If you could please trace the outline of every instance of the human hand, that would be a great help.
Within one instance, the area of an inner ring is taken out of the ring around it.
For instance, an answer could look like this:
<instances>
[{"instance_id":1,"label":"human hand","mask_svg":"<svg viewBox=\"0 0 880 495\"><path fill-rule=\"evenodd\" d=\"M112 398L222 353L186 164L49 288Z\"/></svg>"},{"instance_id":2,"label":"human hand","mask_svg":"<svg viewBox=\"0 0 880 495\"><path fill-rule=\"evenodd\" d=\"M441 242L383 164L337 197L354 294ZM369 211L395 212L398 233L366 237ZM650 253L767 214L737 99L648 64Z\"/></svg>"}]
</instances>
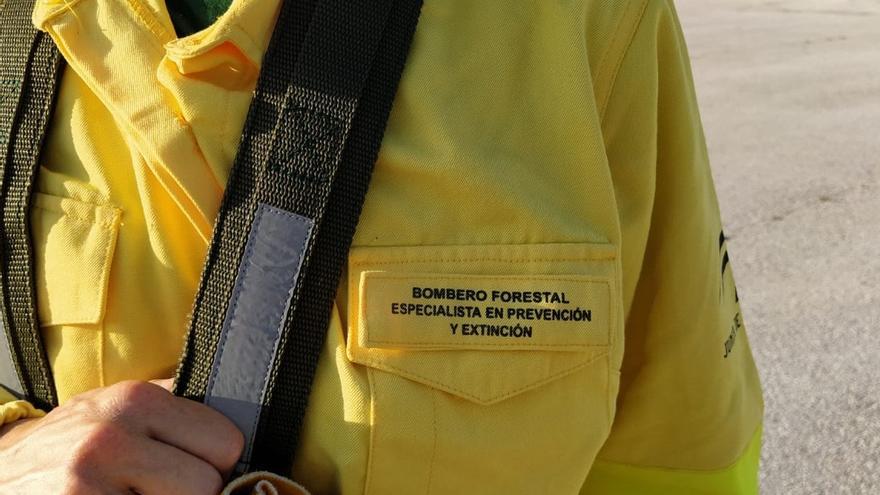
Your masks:
<instances>
[{"instance_id":1,"label":"human hand","mask_svg":"<svg viewBox=\"0 0 880 495\"><path fill-rule=\"evenodd\" d=\"M224 479L236 465L243 447L243 435L227 418L205 405L170 394L171 379L151 382L129 381L90 391L74 397L42 418L17 421L0 429L0 493L47 493L71 495L90 494L192 495L216 495L222 488Z\"/></svg>"}]
</instances>

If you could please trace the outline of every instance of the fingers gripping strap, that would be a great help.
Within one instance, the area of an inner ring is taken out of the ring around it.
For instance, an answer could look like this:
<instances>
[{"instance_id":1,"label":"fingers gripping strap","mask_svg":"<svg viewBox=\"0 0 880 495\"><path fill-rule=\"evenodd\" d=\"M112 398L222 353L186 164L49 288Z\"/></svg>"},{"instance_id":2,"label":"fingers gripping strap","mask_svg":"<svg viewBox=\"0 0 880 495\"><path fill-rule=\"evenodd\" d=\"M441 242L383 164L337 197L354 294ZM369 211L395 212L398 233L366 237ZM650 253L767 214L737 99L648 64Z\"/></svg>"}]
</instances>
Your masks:
<instances>
[{"instance_id":1,"label":"fingers gripping strap","mask_svg":"<svg viewBox=\"0 0 880 495\"><path fill-rule=\"evenodd\" d=\"M418 0L321 0L317 2L287 0L283 6L264 66L215 230L194 310L187 346L178 371L177 393L214 405L241 426L249 441L239 468L267 470L286 475L291 465L319 352L323 344L336 285L351 242L381 138L421 5Z\"/></svg>"}]
</instances>

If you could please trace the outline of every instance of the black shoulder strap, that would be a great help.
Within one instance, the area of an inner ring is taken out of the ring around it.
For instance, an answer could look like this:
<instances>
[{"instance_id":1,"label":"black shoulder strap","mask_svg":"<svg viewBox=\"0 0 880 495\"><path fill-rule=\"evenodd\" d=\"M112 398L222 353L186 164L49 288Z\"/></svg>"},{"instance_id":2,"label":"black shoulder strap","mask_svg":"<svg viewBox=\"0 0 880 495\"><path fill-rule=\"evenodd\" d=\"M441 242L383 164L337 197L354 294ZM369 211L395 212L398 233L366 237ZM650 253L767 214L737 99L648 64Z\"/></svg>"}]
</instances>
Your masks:
<instances>
[{"instance_id":1,"label":"black shoulder strap","mask_svg":"<svg viewBox=\"0 0 880 495\"><path fill-rule=\"evenodd\" d=\"M266 58L209 251L176 384L178 394L205 402L233 419L248 440L238 470L261 469L287 474L291 468L318 358L322 348L342 267L346 259L421 7L421 0L286 0Z\"/></svg>"},{"instance_id":2,"label":"black shoulder strap","mask_svg":"<svg viewBox=\"0 0 880 495\"><path fill-rule=\"evenodd\" d=\"M29 216L31 190L38 163L46 128L54 103L55 92L60 73L61 57L50 38L33 27L31 19L34 0L5 0L0 6L0 167L0 262L0 384L17 396L29 398L38 407L48 409L57 403L54 385L41 340L34 302L35 296Z\"/></svg>"},{"instance_id":3,"label":"black shoulder strap","mask_svg":"<svg viewBox=\"0 0 880 495\"><path fill-rule=\"evenodd\" d=\"M248 440L239 470L265 469L286 475L292 463L318 357L321 351L340 274L344 266L423 0L285 0L266 58L210 246L176 383L177 394L205 402L228 415L244 432ZM0 149L3 153L0 213L0 293L0 384L46 410L58 402L37 325L28 214L31 190L59 76L61 58L49 37L31 27L32 0L5 0L0 15Z\"/></svg>"}]
</instances>

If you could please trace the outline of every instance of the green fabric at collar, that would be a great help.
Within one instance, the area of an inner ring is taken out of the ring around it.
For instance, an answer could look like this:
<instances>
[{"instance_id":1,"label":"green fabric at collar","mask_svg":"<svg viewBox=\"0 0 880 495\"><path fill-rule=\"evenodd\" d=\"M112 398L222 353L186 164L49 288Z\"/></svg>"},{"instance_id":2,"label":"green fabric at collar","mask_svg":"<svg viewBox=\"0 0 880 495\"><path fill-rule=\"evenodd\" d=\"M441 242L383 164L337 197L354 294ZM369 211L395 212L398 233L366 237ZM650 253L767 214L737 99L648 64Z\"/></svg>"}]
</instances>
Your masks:
<instances>
[{"instance_id":1,"label":"green fabric at collar","mask_svg":"<svg viewBox=\"0 0 880 495\"><path fill-rule=\"evenodd\" d=\"M166 0L166 4L173 24L178 36L187 36L203 29L210 25L229 8L232 0Z\"/></svg>"}]
</instances>

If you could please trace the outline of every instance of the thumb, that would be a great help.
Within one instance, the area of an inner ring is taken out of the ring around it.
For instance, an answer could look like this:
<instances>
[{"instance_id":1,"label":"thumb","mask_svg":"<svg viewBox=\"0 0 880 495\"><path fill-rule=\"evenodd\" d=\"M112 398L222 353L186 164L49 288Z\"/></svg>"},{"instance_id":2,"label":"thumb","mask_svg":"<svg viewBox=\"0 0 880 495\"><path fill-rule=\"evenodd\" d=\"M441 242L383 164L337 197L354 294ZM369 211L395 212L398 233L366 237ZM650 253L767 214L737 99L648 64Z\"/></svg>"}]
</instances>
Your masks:
<instances>
[{"instance_id":1,"label":"thumb","mask_svg":"<svg viewBox=\"0 0 880 495\"><path fill-rule=\"evenodd\" d=\"M174 384L174 378L166 378L160 379L149 380L149 382L162 388L170 392L174 391L173 390Z\"/></svg>"}]
</instances>

